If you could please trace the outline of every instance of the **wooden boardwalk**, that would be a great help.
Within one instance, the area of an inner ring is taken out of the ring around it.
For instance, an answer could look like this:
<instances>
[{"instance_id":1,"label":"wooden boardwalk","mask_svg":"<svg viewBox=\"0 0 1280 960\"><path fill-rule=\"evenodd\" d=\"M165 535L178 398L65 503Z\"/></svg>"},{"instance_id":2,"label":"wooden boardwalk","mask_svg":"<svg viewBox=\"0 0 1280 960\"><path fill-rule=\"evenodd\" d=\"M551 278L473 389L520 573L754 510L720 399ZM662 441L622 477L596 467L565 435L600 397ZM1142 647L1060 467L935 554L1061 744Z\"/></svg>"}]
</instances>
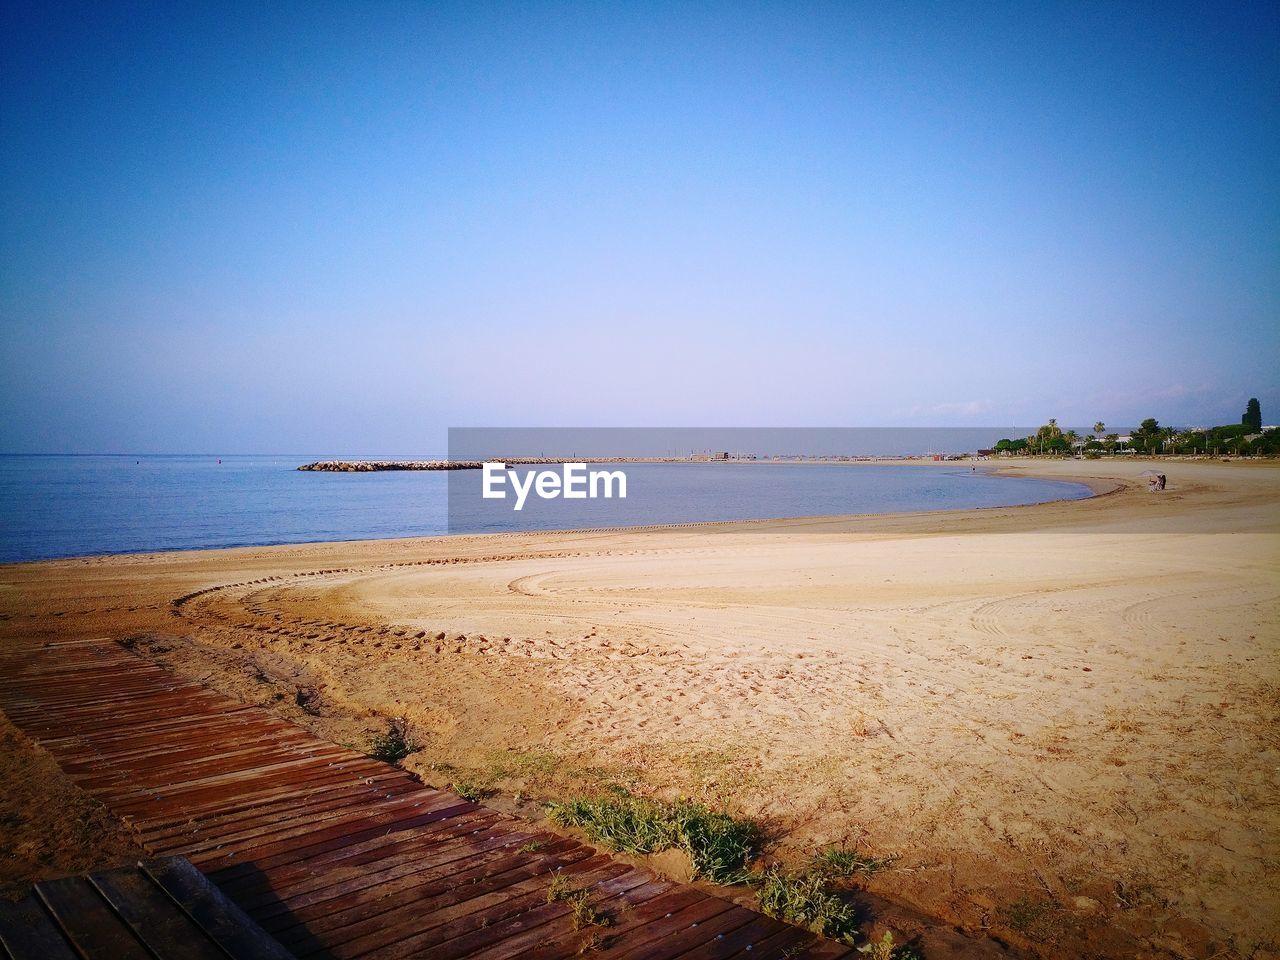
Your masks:
<instances>
[{"instance_id":1,"label":"wooden boardwalk","mask_svg":"<svg viewBox=\"0 0 1280 960\"><path fill-rule=\"evenodd\" d=\"M599 853L590 847L417 782L405 772L317 738L296 726L179 677L107 640L69 642L0 652L0 710L51 754L74 782L134 828L151 855L185 855L251 918L297 957L336 958L573 957L591 946L609 958L852 957L855 951L726 901ZM575 929L567 902L547 902L550 877L563 873L611 923Z\"/></svg>"},{"instance_id":2,"label":"wooden boardwalk","mask_svg":"<svg viewBox=\"0 0 1280 960\"><path fill-rule=\"evenodd\" d=\"M0 955L16 960L80 960L84 957L142 960L289 960L290 955L239 909L185 859L176 857L145 861L137 865L37 883L31 895L15 903L0 900Z\"/></svg>"}]
</instances>

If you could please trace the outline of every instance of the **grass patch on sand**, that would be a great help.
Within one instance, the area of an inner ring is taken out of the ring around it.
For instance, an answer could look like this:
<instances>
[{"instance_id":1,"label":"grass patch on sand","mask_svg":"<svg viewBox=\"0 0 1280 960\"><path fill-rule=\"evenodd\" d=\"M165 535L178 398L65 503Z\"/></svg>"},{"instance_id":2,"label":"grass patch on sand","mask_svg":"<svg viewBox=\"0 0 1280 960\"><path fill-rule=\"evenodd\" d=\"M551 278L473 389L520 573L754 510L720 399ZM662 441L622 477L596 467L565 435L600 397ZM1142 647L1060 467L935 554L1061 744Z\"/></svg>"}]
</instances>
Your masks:
<instances>
[{"instance_id":1,"label":"grass patch on sand","mask_svg":"<svg viewBox=\"0 0 1280 960\"><path fill-rule=\"evenodd\" d=\"M1033 942L1052 945L1063 939L1079 926L1079 920L1053 898L1028 896L1000 907L997 912L1000 919L1009 927Z\"/></svg>"},{"instance_id":2,"label":"grass patch on sand","mask_svg":"<svg viewBox=\"0 0 1280 960\"><path fill-rule=\"evenodd\" d=\"M588 762L581 755L561 754L544 750L505 749L490 752L482 765L471 770L475 779L510 792L550 797L583 792L598 792L619 785L634 787L644 781L643 771L623 765L602 766Z\"/></svg>"},{"instance_id":3,"label":"grass patch on sand","mask_svg":"<svg viewBox=\"0 0 1280 960\"><path fill-rule=\"evenodd\" d=\"M829 848L818 853L812 860L812 871L833 879L845 879L858 874L868 876L888 866L891 859L874 858L856 851L843 848Z\"/></svg>"},{"instance_id":4,"label":"grass patch on sand","mask_svg":"<svg viewBox=\"0 0 1280 960\"><path fill-rule=\"evenodd\" d=\"M727 805L755 789L759 783L758 765L751 759L754 755L746 744L740 744L740 750L734 751L706 749L695 745L673 745L661 752L671 769L662 776L664 780L681 789L686 795L719 805Z\"/></svg>"},{"instance_id":5,"label":"grass patch on sand","mask_svg":"<svg viewBox=\"0 0 1280 960\"><path fill-rule=\"evenodd\" d=\"M805 928L819 935L852 944L859 933L859 923L855 908L831 889L828 878L819 872L809 871L793 874L776 864L763 871L758 880L757 897L762 911L768 915Z\"/></svg>"},{"instance_id":6,"label":"grass patch on sand","mask_svg":"<svg viewBox=\"0 0 1280 960\"><path fill-rule=\"evenodd\" d=\"M487 778L492 781L515 779L537 782L551 778L564 764L563 758L553 753L541 750L502 750L491 752L488 759Z\"/></svg>"},{"instance_id":7,"label":"grass patch on sand","mask_svg":"<svg viewBox=\"0 0 1280 960\"><path fill-rule=\"evenodd\" d=\"M858 948L858 952L867 955L870 960L923 960L923 956L917 949L910 945L896 945L892 931L885 931L880 940L876 940Z\"/></svg>"},{"instance_id":8,"label":"grass patch on sand","mask_svg":"<svg viewBox=\"0 0 1280 960\"><path fill-rule=\"evenodd\" d=\"M723 884L747 883L755 888L760 909L768 915L805 928L820 935L853 945L860 929L856 909L833 885L837 880L878 869L886 863L851 851L832 849L817 855L814 867L794 873L775 863L762 871L749 869L762 848L763 834L757 823L714 811L701 804L686 800L666 802L644 798L617 787L604 793L548 804L548 817L556 825L582 828L591 840L609 849L634 854L655 854L673 848L687 852L696 877Z\"/></svg>"},{"instance_id":9,"label":"grass patch on sand","mask_svg":"<svg viewBox=\"0 0 1280 960\"><path fill-rule=\"evenodd\" d=\"M675 847L688 853L696 876L727 885L748 880L748 866L759 851L763 836L757 825L685 800L662 802L637 796L619 787L608 793L548 804L548 817L554 824L582 828L591 840L615 850L635 854L651 854Z\"/></svg>"},{"instance_id":10,"label":"grass patch on sand","mask_svg":"<svg viewBox=\"0 0 1280 960\"><path fill-rule=\"evenodd\" d=\"M463 799L473 803L477 803L487 795L490 791L483 787L470 781L461 780L450 783L450 789Z\"/></svg>"},{"instance_id":11,"label":"grass patch on sand","mask_svg":"<svg viewBox=\"0 0 1280 960\"><path fill-rule=\"evenodd\" d=\"M420 749L413 737L409 722L403 719L394 719L389 722L388 731L374 737L369 755L373 759L398 766L406 757Z\"/></svg>"}]
</instances>

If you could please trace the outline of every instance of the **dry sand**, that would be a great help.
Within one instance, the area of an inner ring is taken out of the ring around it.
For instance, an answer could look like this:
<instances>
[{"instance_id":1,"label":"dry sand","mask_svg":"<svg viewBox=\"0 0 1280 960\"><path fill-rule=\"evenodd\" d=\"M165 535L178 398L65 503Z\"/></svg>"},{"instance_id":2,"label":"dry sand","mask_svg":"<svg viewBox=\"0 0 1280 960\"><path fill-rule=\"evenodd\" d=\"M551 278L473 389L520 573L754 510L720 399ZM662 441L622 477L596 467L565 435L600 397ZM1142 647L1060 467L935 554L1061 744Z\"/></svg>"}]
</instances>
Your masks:
<instances>
[{"instance_id":1,"label":"dry sand","mask_svg":"<svg viewBox=\"0 0 1280 960\"><path fill-rule=\"evenodd\" d=\"M773 854L798 861L827 844L851 844L896 862L870 880L871 890L976 934L988 933L1038 956L1275 956L1280 936L1280 467L1256 463L1168 463L1169 489L1151 495L1137 475L1145 464L1078 461L1011 465L1005 470L1087 480L1109 493L1090 500L976 511L671 529L365 542L90 559L0 567L0 634L8 644L83 636L129 638L140 651L247 699L265 703L334 739L361 745L392 716L408 716L424 749L408 763L434 784L466 780L538 799L613 781L652 793L692 796L765 821L778 839Z\"/></svg>"}]
</instances>

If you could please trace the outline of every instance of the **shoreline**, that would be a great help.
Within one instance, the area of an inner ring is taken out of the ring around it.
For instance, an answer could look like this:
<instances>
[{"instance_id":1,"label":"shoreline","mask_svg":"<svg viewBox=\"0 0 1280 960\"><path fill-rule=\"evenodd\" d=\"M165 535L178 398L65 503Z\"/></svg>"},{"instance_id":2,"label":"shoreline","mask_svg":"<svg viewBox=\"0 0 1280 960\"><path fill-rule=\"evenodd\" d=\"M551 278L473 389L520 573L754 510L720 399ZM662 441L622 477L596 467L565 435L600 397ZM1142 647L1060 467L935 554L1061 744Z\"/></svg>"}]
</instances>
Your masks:
<instances>
[{"instance_id":1,"label":"shoreline","mask_svg":"<svg viewBox=\"0 0 1280 960\"><path fill-rule=\"evenodd\" d=\"M535 534L558 535L623 532L657 532L690 528L706 528L728 533L749 531L765 526L784 525L791 521L802 523L814 521L831 522L861 520L869 518L950 515L971 511L1005 510L1092 499L1123 487L1123 480L1087 477L1065 481L1060 477L1038 473L1020 473L989 462L982 462L977 471L990 476L1073 483L1090 489L1089 495L1081 497L1062 497L1030 503L982 506L961 506L931 510L888 511L873 513L825 514L594 527L543 529L520 531L482 531L348 539L280 541L204 547L176 547L171 549L127 550L0 562L0 571L12 566L103 560L118 557L160 557L180 554L348 544L411 542L462 537L515 537ZM864 460L744 461L725 461L730 463L767 465L914 466L933 468L957 467L963 461L937 461L917 459L873 458ZM539 463L543 461L511 461L515 463ZM630 460L625 462L660 462ZM682 461L706 463L715 461Z\"/></svg>"}]
</instances>

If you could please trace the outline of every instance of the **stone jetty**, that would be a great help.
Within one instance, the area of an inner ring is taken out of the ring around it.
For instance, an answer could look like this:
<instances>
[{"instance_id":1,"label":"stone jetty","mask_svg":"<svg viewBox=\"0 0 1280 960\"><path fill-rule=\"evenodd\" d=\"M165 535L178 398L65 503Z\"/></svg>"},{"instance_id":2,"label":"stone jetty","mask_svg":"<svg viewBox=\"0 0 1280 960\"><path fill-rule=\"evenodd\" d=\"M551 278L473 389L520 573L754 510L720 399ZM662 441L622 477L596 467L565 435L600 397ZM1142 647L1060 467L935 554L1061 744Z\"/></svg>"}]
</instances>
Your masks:
<instances>
[{"instance_id":1,"label":"stone jetty","mask_svg":"<svg viewBox=\"0 0 1280 960\"><path fill-rule=\"evenodd\" d=\"M423 460L417 461L377 461L331 460L308 463L298 467L298 471L327 472L366 472L389 471L434 471L472 469L481 469L482 461Z\"/></svg>"},{"instance_id":2,"label":"stone jetty","mask_svg":"<svg viewBox=\"0 0 1280 960\"><path fill-rule=\"evenodd\" d=\"M329 460L309 463L297 467L298 471L326 472L430 471L438 471L480 469L485 461L475 460L421 460L403 461L381 460ZM659 463L686 462L691 458L661 457L569 457L521 457L507 458L495 457L491 462L499 462L509 465L559 465L567 462L600 464L617 463Z\"/></svg>"}]
</instances>

